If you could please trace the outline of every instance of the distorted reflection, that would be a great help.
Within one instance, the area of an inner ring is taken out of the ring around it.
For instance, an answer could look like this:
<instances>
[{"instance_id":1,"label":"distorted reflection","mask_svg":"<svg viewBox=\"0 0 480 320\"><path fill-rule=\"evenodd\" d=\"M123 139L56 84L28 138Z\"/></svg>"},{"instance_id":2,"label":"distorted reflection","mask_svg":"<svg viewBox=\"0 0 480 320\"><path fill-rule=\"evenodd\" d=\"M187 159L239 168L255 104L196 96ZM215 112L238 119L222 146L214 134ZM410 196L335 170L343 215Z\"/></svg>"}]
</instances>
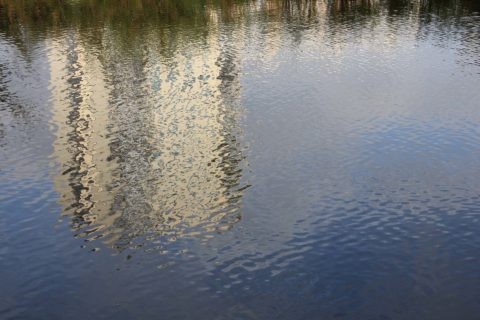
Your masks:
<instances>
[{"instance_id":1,"label":"distorted reflection","mask_svg":"<svg viewBox=\"0 0 480 320\"><path fill-rule=\"evenodd\" d=\"M160 317L172 319L208 319L477 319L479 314L480 170L480 0L0 0L0 293L0 319L154 319Z\"/></svg>"},{"instance_id":2,"label":"distorted reflection","mask_svg":"<svg viewBox=\"0 0 480 320\"><path fill-rule=\"evenodd\" d=\"M85 43L79 34L73 31L50 43L50 64L54 122L59 124L55 145L54 158L61 166L61 173L56 176L55 185L65 212L73 217L73 228L89 239L104 237L108 243L121 247L139 236L161 235L171 239L184 236L226 230L241 219L241 197L244 186L240 184L243 157L238 139L239 131L236 125L240 110L240 87L234 46L221 46L219 39L223 31L217 28L200 39L207 44L205 50L193 52L187 48L183 34L172 35L174 62L163 55L154 35L148 34L137 38L127 59L118 47L121 35L107 29L95 47Z\"/></svg>"},{"instance_id":3,"label":"distorted reflection","mask_svg":"<svg viewBox=\"0 0 480 320\"><path fill-rule=\"evenodd\" d=\"M455 5L441 4L448 1L413 1L407 5L393 1L386 3L377 0L339 1L207 1L191 2L167 0L77 1L20 1L0 0L0 8L2 37L14 43L26 60L40 43L46 46L52 123L56 129L52 160L61 166L53 181L65 214L72 217L72 225L77 235L91 239L101 237L110 244L121 247L139 236L161 235L171 239L185 236L202 235L231 228L241 217L242 194L247 185L241 180L246 161L239 121L242 111L240 74L242 59L260 54L263 64L282 63L283 59L276 57L282 47L290 45L297 48L306 43L305 48L313 52L319 48L341 59L347 45L365 37L374 29L385 48L394 43L400 33L404 42L407 37L422 37L428 27L429 12L441 17L447 9L449 17L461 16L463 11L475 11L479 6L473 1L463 1ZM462 21L460 42L465 47L457 47L467 62L478 64L478 37L473 36L477 30L467 21ZM403 10L409 17L409 32L387 31L403 26L384 21ZM11 99L15 94L0 88L3 99ZM0 76L7 72L8 67L0 64ZM0 144L4 134L0 126ZM361 20L370 15L370 21Z\"/></svg>"}]
</instances>

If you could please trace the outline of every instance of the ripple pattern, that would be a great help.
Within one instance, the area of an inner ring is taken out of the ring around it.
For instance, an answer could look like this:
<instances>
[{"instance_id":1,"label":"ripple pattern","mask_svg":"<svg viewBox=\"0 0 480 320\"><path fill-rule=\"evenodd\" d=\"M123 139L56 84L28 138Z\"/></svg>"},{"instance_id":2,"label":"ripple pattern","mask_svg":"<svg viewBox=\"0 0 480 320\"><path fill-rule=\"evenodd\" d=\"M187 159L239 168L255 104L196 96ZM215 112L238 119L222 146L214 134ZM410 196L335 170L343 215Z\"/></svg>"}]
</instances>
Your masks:
<instances>
[{"instance_id":1,"label":"ripple pattern","mask_svg":"<svg viewBox=\"0 0 480 320\"><path fill-rule=\"evenodd\" d=\"M477 319L480 309L479 233L480 221L480 91L479 1L284 0L199 2L139 0L103 1L0 1L0 319L376 319Z\"/></svg>"}]
</instances>

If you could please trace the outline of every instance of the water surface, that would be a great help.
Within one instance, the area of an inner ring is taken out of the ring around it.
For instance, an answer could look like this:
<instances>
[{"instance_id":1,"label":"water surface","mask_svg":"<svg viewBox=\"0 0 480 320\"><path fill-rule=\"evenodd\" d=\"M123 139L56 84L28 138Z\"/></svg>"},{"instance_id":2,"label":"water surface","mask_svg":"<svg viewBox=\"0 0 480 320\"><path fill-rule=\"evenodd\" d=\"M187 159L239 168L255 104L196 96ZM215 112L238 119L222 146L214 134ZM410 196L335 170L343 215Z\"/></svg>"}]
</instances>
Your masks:
<instances>
[{"instance_id":1,"label":"water surface","mask_svg":"<svg viewBox=\"0 0 480 320\"><path fill-rule=\"evenodd\" d=\"M104 1L0 0L0 319L477 319L480 312L480 4L476 1L368 1L298 0L231 1L109 0Z\"/></svg>"}]
</instances>

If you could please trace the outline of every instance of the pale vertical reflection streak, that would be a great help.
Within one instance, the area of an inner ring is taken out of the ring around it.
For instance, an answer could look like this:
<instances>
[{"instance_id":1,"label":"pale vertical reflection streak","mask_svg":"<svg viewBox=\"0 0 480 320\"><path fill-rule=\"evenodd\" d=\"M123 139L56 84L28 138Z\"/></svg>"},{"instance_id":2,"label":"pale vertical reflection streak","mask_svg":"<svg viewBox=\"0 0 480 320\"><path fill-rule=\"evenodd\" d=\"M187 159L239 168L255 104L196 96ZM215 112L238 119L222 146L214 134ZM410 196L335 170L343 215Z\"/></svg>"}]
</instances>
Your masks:
<instances>
[{"instance_id":1,"label":"pale vertical reflection streak","mask_svg":"<svg viewBox=\"0 0 480 320\"><path fill-rule=\"evenodd\" d=\"M112 226L118 214L111 212L113 197L109 189L112 181L115 164L107 161L108 151L107 129L109 124L108 117L108 87L105 82L102 66L93 54L86 49L76 33L72 30L66 37L51 41L49 59L51 74L51 85L53 113L53 122L57 124L56 140L54 144L54 158L60 165L59 171L54 180L55 187L60 194L60 202L64 209L64 214L72 216L72 228L77 229L87 226L82 232L85 236L103 226ZM87 228L91 223L95 223L95 229Z\"/></svg>"},{"instance_id":2,"label":"pale vertical reflection streak","mask_svg":"<svg viewBox=\"0 0 480 320\"><path fill-rule=\"evenodd\" d=\"M53 157L60 166L54 180L65 215L72 215L72 227L78 231L76 235L94 239L102 236L108 244L123 248L140 236L152 237L163 236L171 240L184 236L197 236L228 229L241 218L240 203L242 189L240 185L242 156L236 124L240 107L240 87L235 49L221 45L222 32L217 24L205 37L205 50L191 50L183 33L172 35L180 38L174 46L175 62L165 58L153 38L148 40L144 46L140 38L137 48L126 53L119 48L120 40L114 30L105 29L98 47L86 47L73 29L64 37L49 43L53 120L58 126ZM144 37L157 37L156 32Z\"/></svg>"}]
</instances>

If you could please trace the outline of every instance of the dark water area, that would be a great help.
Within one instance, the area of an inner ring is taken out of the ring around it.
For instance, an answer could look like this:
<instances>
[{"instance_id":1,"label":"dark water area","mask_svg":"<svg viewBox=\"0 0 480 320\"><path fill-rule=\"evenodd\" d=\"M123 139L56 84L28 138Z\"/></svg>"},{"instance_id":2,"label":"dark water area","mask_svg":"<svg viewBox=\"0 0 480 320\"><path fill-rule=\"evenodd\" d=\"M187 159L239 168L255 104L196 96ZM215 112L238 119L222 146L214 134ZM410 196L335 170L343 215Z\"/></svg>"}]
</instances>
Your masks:
<instances>
[{"instance_id":1,"label":"dark water area","mask_svg":"<svg viewBox=\"0 0 480 320\"><path fill-rule=\"evenodd\" d=\"M0 0L0 319L436 319L480 320L480 2L453 0L383 1L297 0L231 1L115 0Z\"/></svg>"}]
</instances>

